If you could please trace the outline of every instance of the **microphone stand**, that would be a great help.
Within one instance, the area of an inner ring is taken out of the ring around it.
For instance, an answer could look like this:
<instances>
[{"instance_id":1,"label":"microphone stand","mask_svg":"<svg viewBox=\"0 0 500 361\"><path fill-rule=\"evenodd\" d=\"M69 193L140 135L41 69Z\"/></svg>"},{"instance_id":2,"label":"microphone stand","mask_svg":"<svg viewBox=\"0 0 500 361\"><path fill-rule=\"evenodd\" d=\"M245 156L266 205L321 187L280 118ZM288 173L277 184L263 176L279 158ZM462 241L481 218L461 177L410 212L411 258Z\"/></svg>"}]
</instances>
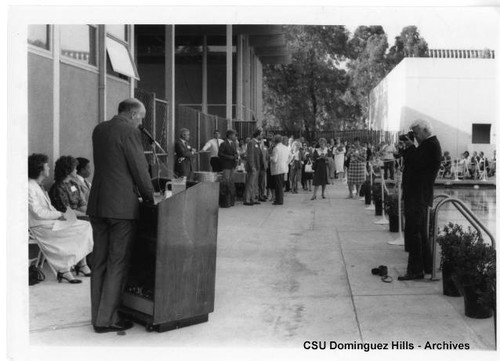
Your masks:
<instances>
[{"instance_id":1,"label":"microphone stand","mask_svg":"<svg viewBox=\"0 0 500 361\"><path fill-rule=\"evenodd\" d=\"M148 138L149 142L152 147L153 156L157 164L158 164L157 169L157 178L158 190L159 188L161 194L164 194L165 190L164 188L162 191L161 186L160 179L161 169L160 165L162 165L166 168L168 173L167 163L160 160L159 156L158 156L156 148L158 148L163 154L168 155L168 152L163 149L156 139L154 139L150 133L142 126L143 127L139 127L139 128L144 135Z\"/></svg>"}]
</instances>

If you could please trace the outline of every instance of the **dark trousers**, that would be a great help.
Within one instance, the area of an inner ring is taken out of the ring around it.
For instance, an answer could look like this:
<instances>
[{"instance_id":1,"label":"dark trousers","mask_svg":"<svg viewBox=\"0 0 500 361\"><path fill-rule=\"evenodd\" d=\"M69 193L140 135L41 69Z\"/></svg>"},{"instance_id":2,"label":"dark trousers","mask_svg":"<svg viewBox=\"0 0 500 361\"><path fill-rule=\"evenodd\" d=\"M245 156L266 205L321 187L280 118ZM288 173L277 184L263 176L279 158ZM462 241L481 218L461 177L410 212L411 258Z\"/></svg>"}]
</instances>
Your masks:
<instances>
[{"instance_id":1,"label":"dark trousers","mask_svg":"<svg viewBox=\"0 0 500 361\"><path fill-rule=\"evenodd\" d=\"M277 175L273 175L275 188L275 199L274 203L282 205L284 200L284 191L283 187L284 179L284 174L279 174Z\"/></svg>"},{"instance_id":2,"label":"dark trousers","mask_svg":"<svg viewBox=\"0 0 500 361\"><path fill-rule=\"evenodd\" d=\"M212 170L212 172L221 172L222 170L222 168L220 164L220 159L217 157L213 157L211 158L210 159L210 163Z\"/></svg>"},{"instance_id":3,"label":"dark trousers","mask_svg":"<svg viewBox=\"0 0 500 361\"><path fill-rule=\"evenodd\" d=\"M427 206L417 206L405 204L405 230L404 234L405 238L405 246L409 253L408 260L407 273L411 274L432 273L432 260L431 249L427 235L426 224L427 210Z\"/></svg>"},{"instance_id":4,"label":"dark trousers","mask_svg":"<svg viewBox=\"0 0 500 361\"><path fill-rule=\"evenodd\" d=\"M266 169L260 169L258 179L258 198L261 199L265 198L266 196L266 182L267 174Z\"/></svg>"},{"instance_id":5,"label":"dark trousers","mask_svg":"<svg viewBox=\"0 0 500 361\"><path fill-rule=\"evenodd\" d=\"M291 185L290 178L291 168L289 164L288 167L288 176L286 181L284 180L285 191L288 192L291 190Z\"/></svg>"},{"instance_id":6,"label":"dark trousers","mask_svg":"<svg viewBox=\"0 0 500 361\"><path fill-rule=\"evenodd\" d=\"M231 207L229 206L234 206L235 202L236 191L234 181L234 168L230 169L223 169L222 172L223 177L220 184L220 188L219 205L224 208Z\"/></svg>"},{"instance_id":7,"label":"dark trousers","mask_svg":"<svg viewBox=\"0 0 500 361\"><path fill-rule=\"evenodd\" d=\"M258 180L259 170L255 170L257 171L247 171L247 176L245 185L244 198L244 202L249 203L253 203L256 199L256 194L258 194L258 186L257 182Z\"/></svg>"},{"instance_id":8,"label":"dark trousers","mask_svg":"<svg viewBox=\"0 0 500 361\"><path fill-rule=\"evenodd\" d=\"M390 175L390 179L394 179L395 163L395 161L394 160L390 161L384 160L384 179L387 179L388 177L388 172Z\"/></svg>"},{"instance_id":9,"label":"dark trousers","mask_svg":"<svg viewBox=\"0 0 500 361\"><path fill-rule=\"evenodd\" d=\"M132 247L136 229L136 224L134 220L126 220L105 218L91 217L91 223L93 231L94 246L92 255L91 296L91 303L92 325L100 327L106 327L115 324L119 319L117 311L120 306L128 272Z\"/></svg>"}]
</instances>

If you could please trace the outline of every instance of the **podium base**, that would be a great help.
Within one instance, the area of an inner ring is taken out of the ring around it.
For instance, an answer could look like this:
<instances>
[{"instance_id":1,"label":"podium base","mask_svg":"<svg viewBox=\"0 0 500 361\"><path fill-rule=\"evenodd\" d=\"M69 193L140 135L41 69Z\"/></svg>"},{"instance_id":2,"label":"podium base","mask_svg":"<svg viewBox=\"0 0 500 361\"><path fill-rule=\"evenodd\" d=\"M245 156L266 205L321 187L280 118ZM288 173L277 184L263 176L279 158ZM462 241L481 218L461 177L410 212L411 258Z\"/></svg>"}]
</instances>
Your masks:
<instances>
[{"instance_id":1,"label":"podium base","mask_svg":"<svg viewBox=\"0 0 500 361\"><path fill-rule=\"evenodd\" d=\"M157 324L153 324L153 317L151 316L124 306L119 309L119 314L126 318L130 319L136 322L145 326L146 331L150 332L155 331L159 333L173 330L206 322L208 322L208 314L201 315L178 320Z\"/></svg>"}]
</instances>

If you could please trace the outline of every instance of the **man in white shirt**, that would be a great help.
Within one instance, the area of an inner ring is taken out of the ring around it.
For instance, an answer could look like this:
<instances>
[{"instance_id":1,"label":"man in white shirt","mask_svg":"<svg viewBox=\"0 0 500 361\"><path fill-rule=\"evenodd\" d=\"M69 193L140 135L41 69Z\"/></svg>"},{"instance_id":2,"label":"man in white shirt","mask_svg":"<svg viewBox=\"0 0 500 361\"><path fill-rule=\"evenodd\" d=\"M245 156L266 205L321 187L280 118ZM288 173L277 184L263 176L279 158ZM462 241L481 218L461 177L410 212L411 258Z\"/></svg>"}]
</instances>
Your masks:
<instances>
[{"instance_id":1,"label":"man in white shirt","mask_svg":"<svg viewBox=\"0 0 500 361\"><path fill-rule=\"evenodd\" d=\"M394 154L396 150L390 139L382 149L382 157L384 164L384 179L388 179L388 173L390 173L390 179L394 180L394 173L395 163Z\"/></svg>"},{"instance_id":2,"label":"man in white shirt","mask_svg":"<svg viewBox=\"0 0 500 361\"><path fill-rule=\"evenodd\" d=\"M216 129L213 133L214 137L207 142L202 149L202 151L210 153L210 164L213 172L221 172L222 170L219 159L218 155L220 146L224 141L220 138L220 132Z\"/></svg>"},{"instance_id":3,"label":"man in white shirt","mask_svg":"<svg viewBox=\"0 0 500 361\"><path fill-rule=\"evenodd\" d=\"M283 138L279 135L274 136L274 141L276 145L273 149L271 159L271 175L273 176L275 185L275 200L272 205L283 205L284 191L283 187L285 173L289 172L288 171L288 165L291 159L290 149L282 143Z\"/></svg>"}]
</instances>

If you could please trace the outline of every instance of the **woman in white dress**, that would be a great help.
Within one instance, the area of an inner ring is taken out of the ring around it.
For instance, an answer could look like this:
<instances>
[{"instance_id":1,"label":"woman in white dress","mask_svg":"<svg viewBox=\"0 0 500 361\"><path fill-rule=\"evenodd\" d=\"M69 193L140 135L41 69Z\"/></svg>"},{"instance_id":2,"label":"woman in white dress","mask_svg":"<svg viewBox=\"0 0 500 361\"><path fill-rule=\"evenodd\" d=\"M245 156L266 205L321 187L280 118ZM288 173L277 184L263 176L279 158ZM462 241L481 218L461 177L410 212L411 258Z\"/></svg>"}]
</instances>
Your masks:
<instances>
[{"instance_id":1,"label":"woman in white dress","mask_svg":"<svg viewBox=\"0 0 500 361\"><path fill-rule=\"evenodd\" d=\"M338 176L338 179L343 180L344 174L344 161L346 149L341 142L339 137L336 142L336 144L334 148L334 159L336 172Z\"/></svg>"},{"instance_id":2,"label":"woman in white dress","mask_svg":"<svg viewBox=\"0 0 500 361\"><path fill-rule=\"evenodd\" d=\"M55 230L53 228L57 221L65 221L64 214L56 210L52 205L49 197L42 184L49 175L48 157L43 154L32 154L28 159L28 194L29 216L29 227L31 232L36 238L41 249L49 262L57 272L58 281L66 280L70 283L82 283L74 277L70 269L74 266L77 273L81 272L84 276L90 276L90 268L86 265L85 257L92 252L93 244L92 229L89 222L80 220L63 226Z\"/></svg>"}]
</instances>

